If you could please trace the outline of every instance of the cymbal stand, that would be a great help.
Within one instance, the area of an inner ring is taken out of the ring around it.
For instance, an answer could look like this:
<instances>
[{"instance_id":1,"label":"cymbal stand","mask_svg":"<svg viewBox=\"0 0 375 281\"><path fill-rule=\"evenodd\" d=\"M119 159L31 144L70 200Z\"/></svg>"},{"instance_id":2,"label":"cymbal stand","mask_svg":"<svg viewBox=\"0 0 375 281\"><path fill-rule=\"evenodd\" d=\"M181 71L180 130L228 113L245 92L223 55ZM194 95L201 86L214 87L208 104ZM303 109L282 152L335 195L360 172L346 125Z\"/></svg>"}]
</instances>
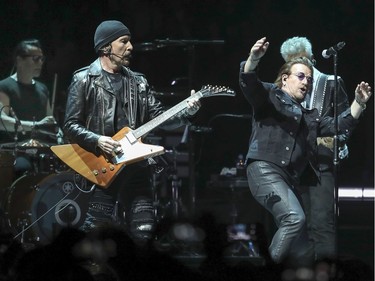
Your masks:
<instances>
[{"instance_id":1,"label":"cymbal stand","mask_svg":"<svg viewBox=\"0 0 375 281\"><path fill-rule=\"evenodd\" d=\"M14 135L14 140L15 146L16 148L18 144L18 140L19 126L20 124L17 122L15 122L14 127L15 128Z\"/></svg>"},{"instance_id":2,"label":"cymbal stand","mask_svg":"<svg viewBox=\"0 0 375 281\"><path fill-rule=\"evenodd\" d=\"M11 116L13 117L15 121L14 126L14 139L15 147L19 146L18 145L18 135L20 130L19 130L21 126L21 122L20 121L17 117L15 112L14 111L12 107L9 107L10 115Z\"/></svg>"},{"instance_id":3,"label":"cymbal stand","mask_svg":"<svg viewBox=\"0 0 375 281\"><path fill-rule=\"evenodd\" d=\"M33 118L33 124L31 132L30 138L33 139L36 137L36 121L34 116Z\"/></svg>"},{"instance_id":4,"label":"cymbal stand","mask_svg":"<svg viewBox=\"0 0 375 281\"><path fill-rule=\"evenodd\" d=\"M154 171L153 170L151 179L152 193L153 199L154 213L154 217L158 220L162 219L162 217L159 213L159 209L161 204L160 201L159 197L158 192L160 185L160 173L156 172L158 171Z\"/></svg>"},{"instance_id":5,"label":"cymbal stand","mask_svg":"<svg viewBox=\"0 0 375 281\"><path fill-rule=\"evenodd\" d=\"M174 218L177 219L179 216L180 204L182 208L182 203L180 198L179 197L179 189L181 186L181 180L179 180L178 176L176 171L171 175L170 176L171 181L172 201L172 213Z\"/></svg>"},{"instance_id":6,"label":"cymbal stand","mask_svg":"<svg viewBox=\"0 0 375 281\"><path fill-rule=\"evenodd\" d=\"M21 123L16 121L14 125L14 143L13 154L15 161L14 159L13 166L15 167L17 159L18 151L18 141L19 127L21 124Z\"/></svg>"},{"instance_id":7,"label":"cymbal stand","mask_svg":"<svg viewBox=\"0 0 375 281\"><path fill-rule=\"evenodd\" d=\"M180 210L185 211L186 213L186 209L183 204L179 195L179 189L181 186L181 179L179 179L177 171L177 155L178 153L174 147L173 150L173 164L171 168L170 169L170 173L168 179L170 180L171 188L171 197L172 215L174 219L178 219L180 215Z\"/></svg>"}]
</instances>

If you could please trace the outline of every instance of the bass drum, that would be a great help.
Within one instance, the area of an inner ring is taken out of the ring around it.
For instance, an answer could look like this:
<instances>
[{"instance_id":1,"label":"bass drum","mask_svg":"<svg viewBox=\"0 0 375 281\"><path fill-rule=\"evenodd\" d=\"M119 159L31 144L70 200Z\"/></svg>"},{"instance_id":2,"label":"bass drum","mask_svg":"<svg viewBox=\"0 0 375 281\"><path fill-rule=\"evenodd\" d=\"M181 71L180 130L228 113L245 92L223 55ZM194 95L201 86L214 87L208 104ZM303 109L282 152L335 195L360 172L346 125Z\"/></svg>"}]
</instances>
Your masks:
<instances>
[{"instance_id":1,"label":"bass drum","mask_svg":"<svg viewBox=\"0 0 375 281\"><path fill-rule=\"evenodd\" d=\"M83 224L88 208L88 203L92 193L85 179L78 174L69 171L56 174L46 175L26 175L22 176L15 181L10 188L5 205L5 213L9 226L15 237L23 243L40 244L46 244L51 242L63 227L71 227L78 228Z\"/></svg>"},{"instance_id":2,"label":"bass drum","mask_svg":"<svg viewBox=\"0 0 375 281\"><path fill-rule=\"evenodd\" d=\"M11 186L12 182L14 179L14 166L15 158L13 154L13 151L9 150L9 151L0 149L0 195L8 188Z\"/></svg>"}]
</instances>

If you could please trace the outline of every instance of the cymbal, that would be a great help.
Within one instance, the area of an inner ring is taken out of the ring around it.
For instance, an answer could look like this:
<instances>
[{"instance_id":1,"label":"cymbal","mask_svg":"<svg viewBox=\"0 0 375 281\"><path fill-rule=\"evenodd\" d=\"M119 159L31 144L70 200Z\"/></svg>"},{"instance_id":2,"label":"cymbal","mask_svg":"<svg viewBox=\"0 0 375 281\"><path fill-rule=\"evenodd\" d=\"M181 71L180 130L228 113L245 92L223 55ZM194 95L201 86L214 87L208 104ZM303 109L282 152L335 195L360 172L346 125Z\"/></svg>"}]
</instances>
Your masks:
<instances>
[{"instance_id":1,"label":"cymbal","mask_svg":"<svg viewBox=\"0 0 375 281\"><path fill-rule=\"evenodd\" d=\"M0 145L0 150L4 150L15 149L15 148L19 149L38 148L48 148L52 145L56 145L52 143L45 143L35 139L30 139L22 142L18 142L2 143Z\"/></svg>"},{"instance_id":2,"label":"cymbal","mask_svg":"<svg viewBox=\"0 0 375 281\"><path fill-rule=\"evenodd\" d=\"M157 46L154 43L150 42L145 42L143 43L135 44L134 46L134 50L137 51L144 52L153 51L157 50Z\"/></svg>"},{"instance_id":3,"label":"cymbal","mask_svg":"<svg viewBox=\"0 0 375 281\"><path fill-rule=\"evenodd\" d=\"M212 45L221 45L225 43L225 41L223 40L188 40L180 39L176 40L166 39L157 39L152 42L149 42L137 43L133 45L135 51L155 51L155 50L171 46L183 47L207 44Z\"/></svg>"},{"instance_id":4,"label":"cymbal","mask_svg":"<svg viewBox=\"0 0 375 281\"><path fill-rule=\"evenodd\" d=\"M21 147L49 147L50 145L39 141L35 139L32 139L25 141L20 144Z\"/></svg>"},{"instance_id":5,"label":"cymbal","mask_svg":"<svg viewBox=\"0 0 375 281\"><path fill-rule=\"evenodd\" d=\"M0 149L8 149L13 148L15 147L15 143L13 142L9 143L1 143L0 145Z\"/></svg>"}]
</instances>

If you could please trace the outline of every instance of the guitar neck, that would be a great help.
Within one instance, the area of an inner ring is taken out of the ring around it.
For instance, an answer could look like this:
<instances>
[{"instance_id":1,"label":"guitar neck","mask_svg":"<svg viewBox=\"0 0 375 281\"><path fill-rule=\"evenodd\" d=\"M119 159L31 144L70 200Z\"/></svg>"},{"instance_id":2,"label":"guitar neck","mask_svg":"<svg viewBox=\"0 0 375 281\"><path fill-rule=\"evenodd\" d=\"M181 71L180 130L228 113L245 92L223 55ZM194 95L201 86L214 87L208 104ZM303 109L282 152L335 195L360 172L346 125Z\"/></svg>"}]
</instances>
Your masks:
<instances>
[{"instance_id":1,"label":"guitar neck","mask_svg":"<svg viewBox=\"0 0 375 281\"><path fill-rule=\"evenodd\" d=\"M187 98L180 102L176 105L171 108L148 122L137 129L133 131L133 133L136 139L138 139L148 133L152 130L160 125L165 122L172 117L176 115L180 112L187 108L187 100L193 97L197 97L201 99L202 95L200 91L193 95L188 98Z\"/></svg>"}]
</instances>

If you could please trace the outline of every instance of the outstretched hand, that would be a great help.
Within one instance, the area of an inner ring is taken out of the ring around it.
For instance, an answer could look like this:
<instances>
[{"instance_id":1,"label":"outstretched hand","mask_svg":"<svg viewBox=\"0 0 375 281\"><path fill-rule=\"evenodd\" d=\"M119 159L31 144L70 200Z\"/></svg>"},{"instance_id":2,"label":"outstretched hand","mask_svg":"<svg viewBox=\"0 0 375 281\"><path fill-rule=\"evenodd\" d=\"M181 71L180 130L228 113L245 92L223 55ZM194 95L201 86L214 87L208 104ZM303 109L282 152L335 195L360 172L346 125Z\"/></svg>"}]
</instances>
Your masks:
<instances>
[{"instance_id":1,"label":"outstretched hand","mask_svg":"<svg viewBox=\"0 0 375 281\"><path fill-rule=\"evenodd\" d=\"M270 42L266 41L266 37L264 37L260 39L256 41L256 42L252 47L250 51L249 56L244 66L244 72L248 72L252 71L256 68L259 61L264 55L269 47L269 43Z\"/></svg>"},{"instance_id":2,"label":"outstretched hand","mask_svg":"<svg viewBox=\"0 0 375 281\"><path fill-rule=\"evenodd\" d=\"M355 90L355 101L352 103L351 108L351 114L355 119L359 118L362 112L362 111L366 109L366 103L370 98L372 94L371 92L371 88L368 83L362 81L362 82L358 84Z\"/></svg>"},{"instance_id":3,"label":"outstretched hand","mask_svg":"<svg viewBox=\"0 0 375 281\"><path fill-rule=\"evenodd\" d=\"M360 84L358 84L355 90L355 98L358 103L360 103L364 104L368 101L372 94L371 92L371 88L368 83L362 81Z\"/></svg>"},{"instance_id":4,"label":"outstretched hand","mask_svg":"<svg viewBox=\"0 0 375 281\"><path fill-rule=\"evenodd\" d=\"M267 50L269 46L269 42L267 40L266 42L266 37L264 37L260 39L256 41L256 42L251 49L249 55L251 60L254 61L260 60L263 57Z\"/></svg>"}]
</instances>

